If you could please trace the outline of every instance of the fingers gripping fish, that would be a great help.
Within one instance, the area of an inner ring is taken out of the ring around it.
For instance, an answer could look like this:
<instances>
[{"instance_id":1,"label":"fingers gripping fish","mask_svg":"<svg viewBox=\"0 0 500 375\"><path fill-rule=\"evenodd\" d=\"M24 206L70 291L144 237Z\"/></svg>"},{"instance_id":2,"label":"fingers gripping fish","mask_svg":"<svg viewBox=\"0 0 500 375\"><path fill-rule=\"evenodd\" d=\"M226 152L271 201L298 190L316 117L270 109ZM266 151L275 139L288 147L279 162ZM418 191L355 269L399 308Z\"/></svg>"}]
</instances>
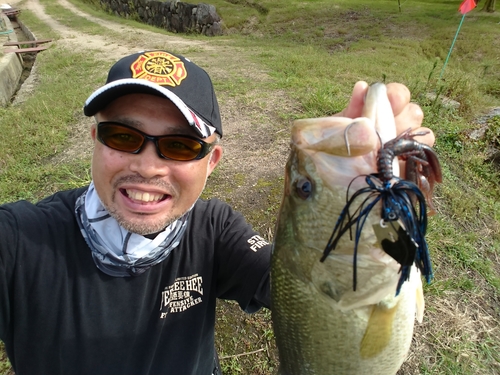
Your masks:
<instances>
[{"instance_id":1,"label":"fingers gripping fish","mask_svg":"<svg viewBox=\"0 0 500 375\"><path fill-rule=\"evenodd\" d=\"M416 184L399 179L397 156L402 156L414 170L411 174L416 181L429 181L428 186L440 181L439 164L432 150L398 144L400 140L413 142L413 136L407 135L397 138L394 118L384 84L370 86L365 103L363 117L355 119L335 117L295 121L292 131L291 153L287 162L284 193L277 225L273 251L271 278L272 286L272 316L281 365L281 375L379 374L384 375L395 374L405 359L411 342L415 317L421 322L424 307L420 270L432 277L424 236L426 227L425 199Z\"/></svg>"}]
</instances>

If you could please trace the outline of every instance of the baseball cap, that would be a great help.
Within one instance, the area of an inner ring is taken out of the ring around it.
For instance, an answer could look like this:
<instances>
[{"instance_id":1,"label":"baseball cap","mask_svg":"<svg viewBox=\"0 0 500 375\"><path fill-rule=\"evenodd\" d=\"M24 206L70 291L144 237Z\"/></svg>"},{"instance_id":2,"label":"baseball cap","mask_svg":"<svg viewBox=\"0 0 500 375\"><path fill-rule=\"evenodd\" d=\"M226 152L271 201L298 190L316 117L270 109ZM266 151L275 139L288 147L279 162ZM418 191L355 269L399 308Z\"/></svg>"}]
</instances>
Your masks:
<instances>
[{"instance_id":1,"label":"baseball cap","mask_svg":"<svg viewBox=\"0 0 500 375\"><path fill-rule=\"evenodd\" d=\"M161 50L140 52L124 57L114 64L109 71L106 83L89 96L84 105L84 114L91 117L103 109L114 100L124 95L138 93L150 94L167 98L176 105L191 126L195 128L201 137L205 138L216 132L222 137L222 127L219 107L210 77L204 70L183 56Z\"/></svg>"}]
</instances>

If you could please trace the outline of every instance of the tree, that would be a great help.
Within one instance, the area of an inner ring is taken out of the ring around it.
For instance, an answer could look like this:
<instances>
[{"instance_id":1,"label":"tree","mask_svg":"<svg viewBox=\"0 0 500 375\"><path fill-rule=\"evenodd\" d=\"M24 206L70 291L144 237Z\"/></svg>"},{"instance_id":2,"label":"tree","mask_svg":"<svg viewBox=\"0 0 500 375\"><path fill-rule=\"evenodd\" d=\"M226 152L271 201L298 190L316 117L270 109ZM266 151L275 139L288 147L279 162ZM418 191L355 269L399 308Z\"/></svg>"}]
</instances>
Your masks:
<instances>
[{"instance_id":1,"label":"tree","mask_svg":"<svg viewBox=\"0 0 500 375\"><path fill-rule=\"evenodd\" d=\"M482 11L490 12L494 12L495 10L496 0L486 0L486 1L482 9Z\"/></svg>"}]
</instances>

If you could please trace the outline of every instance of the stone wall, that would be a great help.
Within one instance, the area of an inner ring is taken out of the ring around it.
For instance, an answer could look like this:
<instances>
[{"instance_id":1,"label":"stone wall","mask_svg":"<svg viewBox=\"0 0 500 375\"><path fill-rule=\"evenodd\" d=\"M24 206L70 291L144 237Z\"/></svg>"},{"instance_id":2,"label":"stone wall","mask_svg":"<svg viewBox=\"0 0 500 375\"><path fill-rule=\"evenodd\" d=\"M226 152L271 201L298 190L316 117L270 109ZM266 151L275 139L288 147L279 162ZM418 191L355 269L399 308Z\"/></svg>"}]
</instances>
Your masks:
<instances>
[{"instance_id":1,"label":"stone wall","mask_svg":"<svg viewBox=\"0 0 500 375\"><path fill-rule=\"evenodd\" d=\"M181 2L177 0L168 1L138 0L100 0L101 6L105 9L114 13L115 15L127 18L137 19L144 23L178 33L200 33L204 35L211 36L222 35L221 19L218 15L214 6L202 3L196 4L192 4Z\"/></svg>"}]
</instances>

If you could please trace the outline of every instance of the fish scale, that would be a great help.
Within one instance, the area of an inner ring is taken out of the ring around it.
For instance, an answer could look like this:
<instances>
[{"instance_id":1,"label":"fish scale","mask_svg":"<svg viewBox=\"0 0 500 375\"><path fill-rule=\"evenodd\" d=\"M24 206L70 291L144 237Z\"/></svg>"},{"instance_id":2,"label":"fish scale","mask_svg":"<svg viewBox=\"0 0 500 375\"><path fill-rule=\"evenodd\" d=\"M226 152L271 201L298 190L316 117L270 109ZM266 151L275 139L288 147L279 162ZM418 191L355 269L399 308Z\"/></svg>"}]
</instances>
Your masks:
<instances>
[{"instance_id":1,"label":"fish scale","mask_svg":"<svg viewBox=\"0 0 500 375\"><path fill-rule=\"evenodd\" d=\"M348 188L353 191L365 185L363 180L355 177L376 172L376 151L379 139L374 127L385 141L395 136L395 124L384 86L380 85L371 88L366 101L364 114L370 118L349 119L337 117L297 120L293 125L290 157L287 163L284 194L278 219L273 247L271 274L272 316L277 346L279 351L281 375L364 375L391 375L397 372L407 355L411 342L417 304L420 318L423 311L423 299L420 275L416 267L412 267L410 278L396 295L400 265L383 251L371 226L380 222L380 208L374 208L370 214L360 237L356 261L357 284L353 291L354 244L349 234L345 234L323 263L319 261L345 203ZM347 149L344 136L346 131L351 149Z\"/></svg>"}]
</instances>

